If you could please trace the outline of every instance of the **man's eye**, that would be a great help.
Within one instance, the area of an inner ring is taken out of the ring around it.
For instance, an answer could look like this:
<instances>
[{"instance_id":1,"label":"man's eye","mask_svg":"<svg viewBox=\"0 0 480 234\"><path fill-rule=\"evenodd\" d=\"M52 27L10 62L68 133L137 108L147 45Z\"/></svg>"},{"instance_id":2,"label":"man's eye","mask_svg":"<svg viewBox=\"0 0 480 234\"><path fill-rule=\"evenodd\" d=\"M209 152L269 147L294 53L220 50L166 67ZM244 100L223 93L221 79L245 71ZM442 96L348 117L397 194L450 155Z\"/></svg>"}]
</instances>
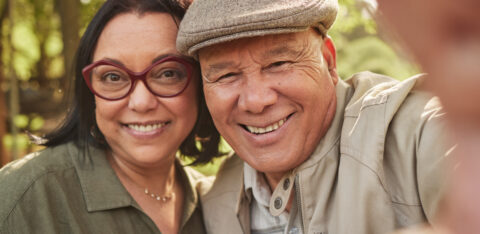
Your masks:
<instances>
[{"instance_id":1,"label":"man's eye","mask_svg":"<svg viewBox=\"0 0 480 234\"><path fill-rule=\"evenodd\" d=\"M234 76L238 74L237 73L232 72L219 76L216 80L216 81L220 81L220 80L229 78Z\"/></svg>"},{"instance_id":2,"label":"man's eye","mask_svg":"<svg viewBox=\"0 0 480 234\"><path fill-rule=\"evenodd\" d=\"M219 79L227 78L233 76L237 74L235 73L232 72L228 73L219 77Z\"/></svg>"},{"instance_id":3,"label":"man's eye","mask_svg":"<svg viewBox=\"0 0 480 234\"><path fill-rule=\"evenodd\" d=\"M278 62L274 62L265 67L266 71L267 70L277 71L278 69L282 69L288 66L285 66L292 63L289 61L276 61Z\"/></svg>"},{"instance_id":4,"label":"man's eye","mask_svg":"<svg viewBox=\"0 0 480 234\"><path fill-rule=\"evenodd\" d=\"M268 67L276 67L281 66L288 63L287 61L277 61L279 62L275 62L269 65Z\"/></svg>"}]
</instances>

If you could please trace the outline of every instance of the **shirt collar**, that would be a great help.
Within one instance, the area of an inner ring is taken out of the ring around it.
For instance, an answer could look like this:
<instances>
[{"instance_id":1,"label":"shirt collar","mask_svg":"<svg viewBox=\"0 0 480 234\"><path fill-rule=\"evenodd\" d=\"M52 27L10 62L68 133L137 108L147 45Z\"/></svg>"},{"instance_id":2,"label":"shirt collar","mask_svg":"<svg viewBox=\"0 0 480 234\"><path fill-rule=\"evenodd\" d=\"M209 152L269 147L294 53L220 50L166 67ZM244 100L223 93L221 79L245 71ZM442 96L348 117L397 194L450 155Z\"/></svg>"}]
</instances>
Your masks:
<instances>
[{"instance_id":1,"label":"shirt collar","mask_svg":"<svg viewBox=\"0 0 480 234\"><path fill-rule=\"evenodd\" d=\"M86 148L84 156L81 149L80 149L72 143L69 146L69 151L76 170L79 177L79 179L88 211L90 212L113 209L122 207L133 206L139 207L121 183L112 168L108 162L105 151L94 147L90 147Z\"/></svg>"},{"instance_id":2,"label":"shirt collar","mask_svg":"<svg viewBox=\"0 0 480 234\"><path fill-rule=\"evenodd\" d=\"M271 196L271 192L270 188L265 179L262 173L259 172L250 166L244 161L244 175L245 191L251 189L253 197L258 203L268 208L269 207L269 203Z\"/></svg>"},{"instance_id":3,"label":"shirt collar","mask_svg":"<svg viewBox=\"0 0 480 234\"><path fill-rule=\"evenodd\" d=\"M141 210L139 206L124 187L118 178L108 161L105 150L92 147L87 148L84 156L80 149L72 143L69 144L69 152L78 175L86 204L89 212L101 211L131 206ZM182 165L176 159L176 166L180 174L185 192L184 197L182 224L183 227L198 206L198 196L197 191L194 185L190 182L195 180L191 174L186 172Z\"/></svg>"}]
</instances>

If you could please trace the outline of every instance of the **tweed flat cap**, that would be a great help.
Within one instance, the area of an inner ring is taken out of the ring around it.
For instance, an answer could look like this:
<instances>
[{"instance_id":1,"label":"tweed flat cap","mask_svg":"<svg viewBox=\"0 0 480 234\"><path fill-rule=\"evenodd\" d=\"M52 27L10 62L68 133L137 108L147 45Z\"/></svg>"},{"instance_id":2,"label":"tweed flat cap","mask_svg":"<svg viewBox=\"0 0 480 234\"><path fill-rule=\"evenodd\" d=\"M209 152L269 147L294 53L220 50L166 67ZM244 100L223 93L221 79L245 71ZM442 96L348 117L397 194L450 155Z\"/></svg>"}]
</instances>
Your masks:
<instances>
[{"instance_id":1,"label":"tweed flat cap","mask_svg":"<svg viewBox=\"0 0 480 234\"><path fill-rule=\"evenodd\" d=\"M224 42L246 37L252 37L273 34L296 32L307 30L310 27L317 27L321 32L326 33L333 23L337 14L338 4L337 0L194 0L183 19L180 25L179 32L177 38L177 48L181 53L195 57L198 50L205 47Z\"/></svg>"}]
</instances>

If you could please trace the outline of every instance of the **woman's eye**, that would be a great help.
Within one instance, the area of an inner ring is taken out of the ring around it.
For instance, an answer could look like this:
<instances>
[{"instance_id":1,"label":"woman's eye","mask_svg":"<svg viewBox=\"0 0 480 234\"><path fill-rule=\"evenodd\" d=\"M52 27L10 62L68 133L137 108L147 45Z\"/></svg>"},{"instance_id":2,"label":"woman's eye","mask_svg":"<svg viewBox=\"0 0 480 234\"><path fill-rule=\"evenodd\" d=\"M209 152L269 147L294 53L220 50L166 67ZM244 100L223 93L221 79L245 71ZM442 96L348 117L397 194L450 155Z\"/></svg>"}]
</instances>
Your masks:
<instances>
[{"instance_id":1,"label":"woman's eye","mask_svg":"<svg viewBox=\"0 0 480 234\"><path fill-rule=\"evenodd\" d=\"M170 78L178 77L178 73L172 70L168 70L168 71L163 72L163 74L161 74L165 77Z\"/></svg>"},{"instance_id":2,"label":"woman's eye","mask_svg":"<svg viewBox=\"0 0 480 234\"><path fill-rule=\"evenodd\" d=\"M121 80L121 76L117 74L113 73L107 73L102 76L102 80L110 82L114 82L119 81Z\"/></svg>"},{"instance_id":3,"label":"woman's eye","mask_svg":"<svg viewBox=\"0 0 480 234\"><path fill-rule=\"evenodd\" d=\"M149 82L152 82L152 84L163 84L161 85L170 84L175 84L182 83L187 79L187 75L186 71L183 71L175 69L165 69L157 71L156 71L149 74L149 79L148 77Z\"/></svg>"}]
</instances>

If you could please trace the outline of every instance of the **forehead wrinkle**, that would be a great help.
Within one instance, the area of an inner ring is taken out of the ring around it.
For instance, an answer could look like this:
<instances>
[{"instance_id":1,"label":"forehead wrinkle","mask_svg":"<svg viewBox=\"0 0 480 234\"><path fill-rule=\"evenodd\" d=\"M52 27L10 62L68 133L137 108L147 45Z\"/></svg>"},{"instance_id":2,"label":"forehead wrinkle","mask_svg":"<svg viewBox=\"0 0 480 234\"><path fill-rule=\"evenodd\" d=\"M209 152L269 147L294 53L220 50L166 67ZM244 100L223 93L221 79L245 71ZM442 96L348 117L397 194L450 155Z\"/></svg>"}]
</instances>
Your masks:
<instances>
[{"instance_id":1,"label":"forehead wrinkle","mask_svg":"<svg viewBox=\"0 0 480 234\"><path fill-rule=\"evenodd\" d=\"M317 38L313 37L311 33L309 31L305 31L307 32L302 32L306 34L306 35L300 38L297 38L298 42L295 47L298 48L297 59L297 60L307 62L307 61L314 62L319 62L318 60L323 63L323 57L321 47L321 45L317 44Z\"/></svg>"},{"instance_id":2,"label":"forehead wrinkle","mask_svg":"<svg viewBox=\"0 0 480 234\"><path fill-rule=\"evenodd\" d=\"M295 57L302 52L296 48L291 47L293 46L287 45L283 45L270 50L269 50L265 53L264 53L262 57L265 59L267 58L278 57Z\"/></svg>"}]
</instances>

